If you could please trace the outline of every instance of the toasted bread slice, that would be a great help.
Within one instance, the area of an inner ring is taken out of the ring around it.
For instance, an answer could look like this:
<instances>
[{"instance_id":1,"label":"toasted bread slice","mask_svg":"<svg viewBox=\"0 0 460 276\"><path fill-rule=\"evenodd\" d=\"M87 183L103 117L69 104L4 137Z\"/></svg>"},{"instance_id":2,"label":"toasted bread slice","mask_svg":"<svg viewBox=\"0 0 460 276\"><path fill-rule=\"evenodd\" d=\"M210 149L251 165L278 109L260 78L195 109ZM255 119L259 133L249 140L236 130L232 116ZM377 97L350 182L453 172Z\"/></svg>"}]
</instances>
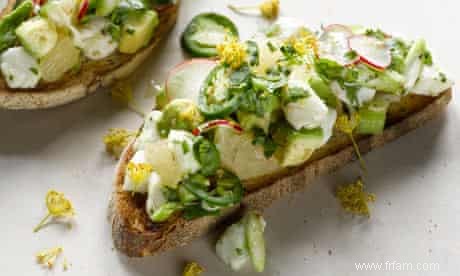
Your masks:
<instances>
[{"instance_id":1,"label":"toasted bread slice","mask_svg":"<svg viewBox=\"0 0 460 276\"><path fill-rule=\"evenodd\" d=\"M0 108L13 109L40 109L53 107L69 103L93 93L100 87L108 86L118 79L122 79L128 76L144 61L171 29L176 22L179 4L178 0L175 4L171 4L160 6L156 8L160 22L149 45L135 54L124 54L118 53L101 60L88 62L83 63L79 73L67 76L57 82L49 83L40 83L38 87L33 89L12 89L8 88L4 79L0 76ZM5 11L9 11L15 0L10 0L8 6Z\"/></svg>"},{"instance_id":2,"label":"toasted bread slice","mask_svg":"<svg viewBox=\"0 0 460 276\"><path fill-rule=\"evenodd\" d=\"M314 181L316 177L334 171L357 158L348 138L336 133L328 143L317 151L313 157L301 166L284 170L276 173L244 182L248 192L240 205L230 208L221 217L204 217L189 221L177 216L164 224L155 224L149 219L145 210L146 196L123 191L122 188L126 166L134 153L133 148L129 145L123 153L116 169L116 176L110 206L110 221L112 225L112 234L115 246L119 250L130 257L139 257L157 254L168 249L185 245L195 238L204 234L215 226L218 222L235 212L243 206L258 210L262 210L278 199L285 195L301 190ZM401 101L390 106L386 128L381 135L356 137L362 154L366 153L377 147L381 146L423 125L443 111L451 99L451 89L445 91L436 98L430 97L413 95L405 96Z\"/></svg>"}]
</instances>

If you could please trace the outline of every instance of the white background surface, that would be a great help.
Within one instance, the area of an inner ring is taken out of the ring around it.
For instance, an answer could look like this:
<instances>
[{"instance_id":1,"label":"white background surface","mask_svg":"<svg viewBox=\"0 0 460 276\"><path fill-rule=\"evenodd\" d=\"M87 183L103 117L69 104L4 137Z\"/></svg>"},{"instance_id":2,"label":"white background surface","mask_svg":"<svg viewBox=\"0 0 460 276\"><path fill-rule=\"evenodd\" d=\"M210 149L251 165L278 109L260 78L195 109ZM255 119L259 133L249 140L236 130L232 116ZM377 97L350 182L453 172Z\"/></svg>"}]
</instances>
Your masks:
<instances>
[{"instance_id":1,"label":"white background surface","mask_svg":"<svg viewBox=\"0 0 460 276\"><path fill-rule=\"evenodd\" d=\"M106 93L99 93L79 102L51 110L23 112L0 111L0 275L89 275L93 276L143 275L179 275L185 261L194 259L206 267L208 275L234 275L215 257L212 245L214 237L210 236L201 239L188 246L157 257L131 260L117 253L113 248L106 214L115 163L105 152L101 139L109 127L137 128L142 120L133 113L115 108ZM378 200L373 207L371 220L353 218L344 215L332 193L335 186L353 180L358 173L356 164L344 168L334 175L320 178L305 192L278 202L266 212L269 259L266 275L460 275L460 210L459 191L460 153L459 102L455 96L453 103L442 118L366 156L369 171L368 190L377 194ZM413 38L424 36L433 50L435 59L460 83L459 51L460 47L460 5L458 1L388 0L384 1L294 0L282 0L282 15L302 18L313 27L318 28L321 23L356 23L380 27L387 31L407 34ZM163 80L169 68L183 59L179 44L179 35L188 21L196 14L203 11L217 11L228 15L237 23L244 39L265 21L260 19L235 15L225 8L225 0L183 0L178 24L169 38L136 74L141 96L148 79ZM74 227L70 230L62 225L54 224L33 235L32 228L45 215L44 196L50 187L62 191L73 200L77 213ZM439 263L440 272L415 271L357 272L354 262L388 262ZM59 245L63 246L65 255L73 265L64 273L60 264L51 273L36 265L34 256L37 251Z\"/></svg>"}]
</instances>

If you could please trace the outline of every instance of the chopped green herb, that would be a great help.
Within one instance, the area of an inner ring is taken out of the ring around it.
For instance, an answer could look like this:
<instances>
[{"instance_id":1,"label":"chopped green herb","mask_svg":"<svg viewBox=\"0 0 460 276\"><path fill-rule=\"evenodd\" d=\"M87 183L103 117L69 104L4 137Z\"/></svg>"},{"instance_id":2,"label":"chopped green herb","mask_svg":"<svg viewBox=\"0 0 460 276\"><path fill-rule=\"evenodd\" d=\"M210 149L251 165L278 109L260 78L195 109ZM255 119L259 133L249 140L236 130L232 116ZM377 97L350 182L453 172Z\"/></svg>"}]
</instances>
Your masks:
<instances>
[{"instance_id":1,"label":"chopped green herb","mask_svg":"<svg viewBox=\"0 0 460 276\"><path fill-rule=\"evenodd\" d=\"M441 82L445 83L447 80L447 78L445 74L441 72L439 72L439 75Z\"/></svg>"},{"instance_id":2,"label":"chopped green herb","mask_svg":"<svg viewBox=\"0 0 460 276\"><path fill-rule=\"evenodd\" d=\"M186 154L190 151L188 143L185 141L183 141L182 144L182 149L184 153L185 154Z\"/></svg>"},{"instance_id":3,"label":"chopped green herb","mask_svg":"<svg viewBox=\"0 0 460 276\"><path fill-rule=\"evenodd\" d=\"M270 40L269 42L268 40L267 45L267 46L271 52L273 52L277 50L277 49Z\"/></svg>"},{"instance_id":4,"label":"chopped green herb","mask_svg":"<svg viewBox=\"0 0 460 276\"><path fill-rule=\"evenodd\" d=\"M420 57L423 63L424 64L430 66L434 65L433 64L433 61L432 56L430 52L431 51L426 50L422 55L421 57Z\"/></svg>"},{"instance_id":5,"label":"chopped green herb","mask_svg":"<svg viewBox=\"0 0 460 276\"><path fill-rule=\"evenodd\" d=\"M247 50L246 50L248 55L249 65L254 66L259 64L259 52L257 43L253 41L248 41L246 42L247 46Z\"/></svg>"},{"instance_id":6,"label":"chopped green herb","mask_svg":"<svg viewBox=\"0 0 460 276\"><path fill-rule=\"evenodd\" d=\"M33 74L38 75L38 69L33 67L29 68L29 69Z\"/></svg>"},{"instance_id":7,"label":"chopped green herb","mask_svg":"<svg viewBox=\"0 0 460 276\"><path fill-rule=\"evenodd\" d=\"M167 186L162 186L161 190L163 195L167 200L169 202L174 202L179 200L179 197L177 191L171 188L165 187Z\"/></svg>"},{"instance_id":8,"label":"chopped green herb","mask_svg":"<svg viewBox=\"0 0 460 276\"><path fill-rule=\"evenodd\" d=\"M405 69L405 59L408 53L409 49L409 48L406 44L402 39L394 38L389 42L392 59L392 62L389 68L399 73L403 73Z\"/></svg>"},{"instance_id":9,"label":"chopped green herb","mask_svg":"<svg viewBox=\"0 0 460 276\"><path fill-rule=\"evenodd\" d=\"M202 167L201 171L203 175L208 176L214 175L220 167L220 156L219 152L216 147L213 143L204 138L199 139L194 145L193 149L194 151L195 157L200 163Z\"/></svg>"},{"instance_id":10,"label":"chopped green herb","mask_svg":"<svg viewBox=\"0 0 460 276\"><path fill-rule=\"evenodd\" d=\"M258 128L253 128L254 138L252 142L255 145L260 145L263 147L264 151L264 155L266 158L270 158L275 152L278 147L277 143L271 138L265 134L265 133L262 129Z\"/></svg>"},{"instance_id":11,"label":"chopped green herb","mask_svg":"<svg viewBox=\"0 0 460 276\"><path fill-rule=\"evenodd\" d=\"M196 204L187 206L186 207L184 210L184 219L188 220L192 220L200 217L209 216L217 216L221 213L220 212L219 210L214 211L210 211L206 210L201 207L201 204Z\"/></svg>"},{"instance_id":12,"label":"chopped green herb","mask_svg":"<svg viewBox=\"0 0 460 276\"><path fill-rule=\"evenodd\" d=\"M367 29L365 34L368 36L374 37L380 40L384 40L386 38L386 34L382 31L379 29L374 30L372 29Z\"/></svg>"},{"instance_id":13,"label":"chopped green herb","mask_svg":"<svg viewBox=\"0 0 460 276\"><path fill-rule=\"evenodd\" d=\"M355 51L351 50L349 51L345 54L345 58L346 57L351 60L355 59L358 55L357 54Z\"/></svg>"},{"instance_id":14,"label":"chopped green herb","mask_svg":"<svg viewBox=\"0 0 460 276\"><path fill-rule=\"evenodd\" d=\"M241 88L246 87L247 84L249 80L250 74L250 70L249 66L245 65L239 68L231 73L229 79L230 79L230 83L232 88Z\"/></svg>"},{"instance_id":15,"label":"chopped green herb","mask_svg":"<svg viewBox=\"0 0 460 276\"><path fill-rule=\"evenodd\" d=\"M300 87L293 87L285 90L285 93L282 94L283 103L286 104L293 102L294 102L300 99L309 97L310 95L308 91Z\"/></svg>"},{"instance_id":16,"label":"chopped green herb","mask_svg":"<svg viewBox=\"0 0 460 276\"><path fill-rule=\"evenodd\" d=\"M121 34L121 30L120 26L113 23L109 23L105 29L103 31L111 35L114 41L119 41L120 39Z\"/></svg>"}]
</instances>

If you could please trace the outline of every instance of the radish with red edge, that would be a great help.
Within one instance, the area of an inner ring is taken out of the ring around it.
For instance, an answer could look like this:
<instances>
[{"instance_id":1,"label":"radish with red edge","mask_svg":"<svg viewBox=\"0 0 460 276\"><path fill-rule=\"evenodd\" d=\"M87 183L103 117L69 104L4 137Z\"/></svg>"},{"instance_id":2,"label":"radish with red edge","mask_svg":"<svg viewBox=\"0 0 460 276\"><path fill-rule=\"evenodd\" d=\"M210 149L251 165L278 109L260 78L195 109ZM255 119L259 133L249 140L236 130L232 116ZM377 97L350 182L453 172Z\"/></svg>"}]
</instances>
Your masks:
<instances>
[{"instance_id":1,"label":"radish with red edge","mask_svg":"<svg viewBox=\"0 0 460 276\"><path fill-rule=\"evenodd\" d=\"M89 7L89 0L83 0L80 6L79 11L77 17L78 20L80 20L85 16L88 11Z\"/></svg>"},{"instance_id":2,"label":"radish with red edge","mask_svg":"<svg viewBox=\"0 0 460 276\"><path fill-rule=\"evenodd\" d=\"M323 26L323 31L324 33L329 32L340 32L348 34L348 36L352 36L353 34L352 30L349 26L340 24L331 24L324 27Z\"/></svg>"},{"instance_id":3,"label":"radish with red edge","mask_svg":"<svg viewBox=\"0 0 460 276\"><path fill-rule=\"evenodd\" d=\"M374 68L378 70L383 70L389 66L390 66L392 59L390 50L388 46L382 41L376 38L363 35L357 35L349 38L349 47L358 54L361 61Z\"/></svg>"},{"instance_id":4,"label":"radish with red edge","mask_svg":"<svg viewBox=\"0 0 460 276\"><path fill-rule=\"evenodd\" d=\"M355 55L350 55L350 50L348 40L353 34L351 30L348 26L337 24L333 24L324 28L322 34L319 38L319 57L327 59L332 60L343 66L347 66L352 65L359 62L359 57Z\"/></svg>"},{"instance_id":5,"label":"radish with red edge","mask_svg":"<svg viewBox=\"0 0 460 276\"><path fill-rule=\"evenodd\" d=\"M198 136L202 134L204 132L206 132L213 129L217 127L225 127L230 128L239 134L243 132L243 128L241 126L234 122L228 120L222 119L219 119L215 120L209 121L199 126L192 131L192 135Z\"/></svg>"},{"instance_id":6,"label":"radish with red edge","mask_svg":"<svg viewBox=\"0 0 460 276\"><path fill-rule=\"evenodd\" d=\"M45 0L33 0L33 3L38 6L40 6L44 4L45 2Z\"/></svg>"},{"instance_id":7,"label":"radish with red edge","mask_svg":"<svg viewBox=\"0 0 460 276\"><path fill-rule=\"evenodd\" d=\"M169 101L180 98L189 99L196 103L199 95L200 89L206 78L211 71L217 64L216 60L206 59L191 59L176 66L168 75L165 85L165 89L166 95Z\"/></svg>"}]
</instances>

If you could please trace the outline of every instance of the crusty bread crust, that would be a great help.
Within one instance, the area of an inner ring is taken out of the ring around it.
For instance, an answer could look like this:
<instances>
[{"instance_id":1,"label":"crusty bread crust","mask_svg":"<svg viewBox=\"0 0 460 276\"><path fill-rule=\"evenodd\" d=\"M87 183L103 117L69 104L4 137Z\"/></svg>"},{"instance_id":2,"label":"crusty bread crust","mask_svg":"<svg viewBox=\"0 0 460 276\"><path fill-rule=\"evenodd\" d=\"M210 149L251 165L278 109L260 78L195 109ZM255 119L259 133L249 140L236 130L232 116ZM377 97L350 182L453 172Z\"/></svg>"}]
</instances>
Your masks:
<instances>
[{"instance_id":1,"label":"crusty bread crust","mask_svg":"<svg viewBox=\"0 0 460 276\"><path fill-rule=\"evenodd\" d=\"M94 93L98 88L110 86L114 81L128 77L150 54L175 24L177 17L179 2L175 4L161 6L155 9L158 13L160 22L156 30L152 40L148 46L137 53L132 55L122 54L118 53L100 61L92 62L88 62L83 65L79 73L66 77L62 80L55 83L45 84L41 84L35 89L26 90L10 89L7 87L4 79L0 76L0 108L11 109L38 109L49 108L69 103Z\"/></svg>"},{"instance_id":2,"label":"crusty bread crust","mask_svg":"<svg viewBox=\"0 0 460 276\"><path fill-rule=\"evenodd\" d=\"M131 145L127 147L121 157L116 169L116 176L114 184L114 191L109 205L110 213L109 218L112 225L112 235L115 247L125 254L131 257L139 257L157 254L169 249L185 245L195 238L206 233L227 216L234 213L243 206L261 211L274 201L284 196L301 190L314 181L316 177L333 171L356 159L353 147L348 144L341 148L320 157L297 168L282 173L264 177L259 180L265 184L247 194L240 205L231 208L219 217L205 217L189 221L179 217L173 218L170 222L162 224L154 224L147 217L144 206L145 202L145 196L122 191L122 187L126 165L134 153ZM452 98L451 88L437 97L423 100L424 106L411 109L412 113L406 113L404 118L393 118L382 134L359 138L359 145L362 155L395 139L423 125L443 111Z\"/></svg>"}]
</instances>

